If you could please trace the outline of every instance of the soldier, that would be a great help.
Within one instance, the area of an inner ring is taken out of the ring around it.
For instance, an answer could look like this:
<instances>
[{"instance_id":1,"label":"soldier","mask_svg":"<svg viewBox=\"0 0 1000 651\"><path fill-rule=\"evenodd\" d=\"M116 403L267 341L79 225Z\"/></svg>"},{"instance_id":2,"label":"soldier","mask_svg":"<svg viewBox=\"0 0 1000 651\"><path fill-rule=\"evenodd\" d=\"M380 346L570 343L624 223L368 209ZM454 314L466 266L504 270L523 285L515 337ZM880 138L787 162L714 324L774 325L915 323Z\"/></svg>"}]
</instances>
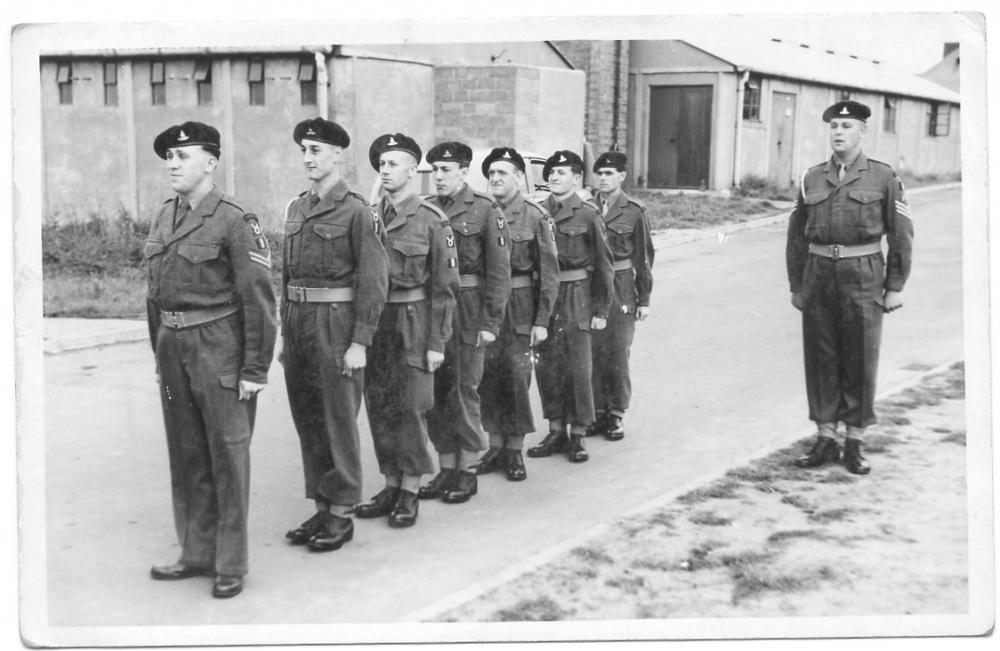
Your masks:
<instances>
[{"instance_id":1,"label":"soldier","mask_svg":"<svg viewBox=\"0 0 1000 651\"><path fill-rule=\"evenodd\" d=\"M544 415L549 422L549 432L539 445L528 450L528 457L545 457L565 449L571 462L586 462L589 457L583 439L594 420L594 404L591 384L592 374L591 331L605 328L612 296L614 276L612 256L606 238L602 221L594 204L582 200L574 189L582 177L584 167L581 158L572 151L559 150L548 159L543 168L543 177L549 184L551 194L543 205L553 217L558 255L560 283L558 298L548 330L550 337L539 347L537 373Z\"/></svg>"},{"instance_id":2,"label":"soldier","mask_svg":"<svg viewBox=\"0 0 1000 651\"><path fill-rule=\"evenodd\" d=\"M603 434L607 440L617 441L624 437L622 419L630 404L631 386L629 370L629 354L635 331L635 322L648 318L654 255L648 218L643 205L621 190L626 174L627 157L621 152L607 152L598 157L593 167L598 183L597 202L605 224L608 241L614 260L614 293L606 329L592 333L593 363L593 387L596 421L589 434Z\"/></svg>"},{"instance_id":3,"label":"soldier","mask_svg":"<svg viewBox=\"0 0 1000 651\"><path fill-rule=\"evenodd\" d=\"M178 563L151 568L152 579L171 580L215 574L212 595L222 599L240 594L247 569L247 520L250 470L249 449L256 408L256 394L265 387L276 335L275 300L270 279L271 252L255 215L225 195L212 181L221 154L218 130L196 121L166 128L154 141L154 152L164 159L175 196L164 203L153 217L144 252L149 268L147 310L151 341L155 356L169 452L175 523L182 551Z\"/></svg>"},{"instance_id":4,"label":"soldier","mask_svg":"<svg viewBox=\"0 0 1000 651\"><path fill-rule=\"evenodd\" d=\"M494 199L490 196L473 190L466 181L472 157L472 150L465 143L451 141L438 144L427 153L426 160L432 166L436 195L433 201L448 216L455 239L460 286L453 322L453 336L446 348L444 362L435 375L435 393L434 406L428 415L430 438L439 456L439 473L419 491L419 498L426 499L440 498L447 503L464 503L477 493L476 473L471 469L480 451L486 447L482 427L478 389L483 375L484 353L488 345L496 340L510 292L510 250L507 224Z\"/></svg>"},{"instance_id":5,"label":"soldier","mask_svg":"<svg viewBox=\"0 0 1000 651\"><path fill-rule=\"evenodd\" d=\"M377 205L375 216L382 221L389 258L389 291L386 305L369 349L365 388L366 407L380 470L386 486L369 501L354 508L356 517L373 518L388 515L388 525L395 527L413 526L418 516L418 497L421 475L433 472L434 464L427 450L427 412L434 404L434 373L443 362L446 342L450 339L459 280L455 238L448 219L434 204L423 200L410 188L422 153L416 142L402 133L384 134L373 142L369 151L370 164L379 172L385 195Z\"/></svg>"},{"instance_id":6,"label":"soldier","mask_svg":"<svg viewBox=\"0 0 1000 651\"><path fill-rule=\"evenodd\" d=\"M316 514L285 535L293 545L306 545L313 551L334 551L353 538L354 526L349 514L361 499L361 471L357 419L362 397L367 353L386 299L388 278L388 260L381 239L380 226L361 196L349 190L339 171L343 152L350 143L349 134L338 124L318 117L300 122L293 130L293 139L299 146L311 188L291 201L286 209L281 306L283 341L283 362L289 403L301 445L306 497L315 501Z\"/></svg>"},{"instance_id":7,"label":"soldier","mask_svg":"<svg viewBox=\"0 0 1000 651\"><path fill-rule=\"evenodd\" d=\"M843 101L827 108L822 119L829 124L829 136L833 152L831 159L809 169L802 177L801 190L788 227L786 257L792 304L802 312L805 371L810 419L817 423L818 437L809 452L795 462L801 467L813 467L840 460L837 431L840 420L847 426L842 459L849 473L867 474L871 467L861 452L865 428L875 422L874 400L883 313L892 312L903 305L903 288L910 272L913 228L901 181L889 165L865 156L861 146L871 109L859 102ZM884 258L881 243L884 234L888 243L888 256Z\"/></svg>"},{"instance_id":8,"label":"soldier","mask_svg":"<svg viewBox=\"0 0 1000 651\"><path fill-rule=\"evenodd\" d=\"M547 212L538 204L526 199L520 190L524 178L525 164L522 156L513 148L501 147L492 150L482 163L482 174L489 179L491 193L499 202L510 232L511 251L510 260L512 290L498 341L488 349L480 392L483 406L483 422L489 434L489 448L474 468L478 475L502 469L510 481L522 481L527 476L521 452L525 435L535 430L529 392L531 381L533 347L548 338L548 326L559 288L558 263L552 222Z\"/></svg>"}]
</instances>

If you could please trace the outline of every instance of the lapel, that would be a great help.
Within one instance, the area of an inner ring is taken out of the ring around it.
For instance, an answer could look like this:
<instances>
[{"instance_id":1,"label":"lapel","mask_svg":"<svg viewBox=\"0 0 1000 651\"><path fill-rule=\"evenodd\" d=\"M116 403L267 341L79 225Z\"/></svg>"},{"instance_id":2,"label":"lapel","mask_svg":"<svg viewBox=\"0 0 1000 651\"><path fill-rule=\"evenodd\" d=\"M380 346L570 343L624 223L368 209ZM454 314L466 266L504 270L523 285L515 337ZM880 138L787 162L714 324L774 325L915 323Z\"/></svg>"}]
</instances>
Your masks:
<instances>
[{"instance_id":1,"label":"lapel","mask_svg":"<svg viewBox=\"0 0 1000 651\"><path fill-rule=\"evenodd\" d=\"M176 231L167 235L164 243L166 247L174 242L184 237L201 227L205 219L213 215L222 198L222 193L217 186L213 186L212 190L204 197Z\"/></svg>"},{"instance_id":2,"label":"lapel","mask_svg":"<svg viewBox=\"0 0 1000 651\"><path fill-rule=\"evenodd\" d=\"M466 212L471 206L474 201L474 196L468 183L465 183L461 190L454 196L450 206L444 212L452 221Z\"/></svg>"},{"instance_id":3,"label":"lapel","mask_svg":"<svg viewBox=\"0 0 1000 651\"><path fill-rule=\"evenodd\" d=\"M341 178L326 194L320 197L320 200L311 210L307 208L305 212L305 221L334 210L340 202L344 200L348 191L346 182Z\"/></svg>"},{"instance_id":4,"label":"lapel","mask_svg":"<svg viewBox=\"0 0 1000 651\"><path fill-rule=\"evenodd\" d=\"M412 194L395 207L396 215L391 223L387 223L383 217L383 222L387 232L394 231L406 224L410 216L415 214L420 204L420 199L416 194ZM391 204L387 195L382 198L379 208L380 214L384 217L386 207Z\"/></svg>"},{"instance_id":5,"label":"lapel","mask_svg":"<svg viewBox=\"0 0 1000 651\"><path fill-rule=\"evenodd\" d=\"M575 209L580 205L581 200L576 192L571 192L567 198L562 201L562 205L558 212L552 209L557 201L553 195L549 196L550 206L550 212L556 222L562 221L573 216Z\"/></svg>"},{"instance_id":6,"label":"lapel","mask_svg":"<svg viewBox=\"0 0 1000 651\"><path fill-rule=\"evenodd\" d=\"M507 220L508 225L514 222L516 217L519 216L523 209L524 205L524 196L519 192L517 192L509 204L501 209Z\"/></svg>"},{"instance_id":7,"label":"lapel","mask_svg":"<svg viewBox=\"0 0 1000 651\"><path fill-rule=\"evenodd\" d=\"M628 202L628 198L623 191L619 190L613 202L608 206L607 213L603 218L606 224L623 215Z\"/></svg>"},{"instance_id":8,"label":"lapel","mask_svg":"<svg viewBox=\"0 0 1000 651\"><path fill-rule=\"evenodd\" d=\"M843 179L840 183L841 185L845 185L854 181L860 178L862 170L867 170L868 166L868 160L865 154L862 151L852 165L850 165L846 171Z\"/></svg>"}]
</instances>

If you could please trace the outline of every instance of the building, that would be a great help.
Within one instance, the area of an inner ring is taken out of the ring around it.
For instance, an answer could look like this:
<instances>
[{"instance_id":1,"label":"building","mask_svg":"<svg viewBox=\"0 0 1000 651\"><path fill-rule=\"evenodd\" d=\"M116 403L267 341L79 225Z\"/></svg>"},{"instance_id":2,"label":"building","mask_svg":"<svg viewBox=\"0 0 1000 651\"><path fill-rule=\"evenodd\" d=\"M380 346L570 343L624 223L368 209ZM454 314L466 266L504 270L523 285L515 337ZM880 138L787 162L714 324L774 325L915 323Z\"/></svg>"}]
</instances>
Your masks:
<instances>
[{"instance_id":1,"label":"building","mask_svg":"<svg viewBox=\"0 0 1000 651\"><path fill-rule=\"evenodd\" d=\"M297 121L320 115L341 123L352 136L343 171L350 185L366 196L376 177L368 162L368 145L381 133L398 131L413 136L427 151L436 141L460 138L475 148L512 144L526 150L544 151L581 146L584 126L585 79L550 42L402 45L329 45L246 49L221 47L51 52L40 58L44 175L44 215L72 218L114 214L122 209L133 215L148 216L169 194L161 161L151 149L154 136L168 126L188 120L204 121L220 129L223 150L217 179L223 190L240 198L271 228L281 223L287 200L306 188L299 151L290 138Z\"/></svg>"},{"instance_id":2,"label":"building","mask_svg":"<svg viewBox=\"0 0 1000 651\"><path fill-rule=\"evenodd\" d=\"M921 76L956 92L960 91L960 44L956 42L944 43L943 59L940 62L921 75Z\"/></svg>"},{"instance_id":3,"label":"building","mask_svg":"<svg viewBox=\"0 0 1000 651\"><path fill-rule=\"evenodd\" d=\"M746 175L760 176L779 186L793 185L804 170L830 156L821 114L825 108L839 100L854 99L872 107L865 147L869 155L917 175L952 174L961 171L959 93L925 78L889 68L885 63L782 39L700 37L688 40L631 41L629 54L628 131L625 150L630 154L630 177L637 185L653 188L727 189L739 185Z\"/></svg>"}]
</instances>

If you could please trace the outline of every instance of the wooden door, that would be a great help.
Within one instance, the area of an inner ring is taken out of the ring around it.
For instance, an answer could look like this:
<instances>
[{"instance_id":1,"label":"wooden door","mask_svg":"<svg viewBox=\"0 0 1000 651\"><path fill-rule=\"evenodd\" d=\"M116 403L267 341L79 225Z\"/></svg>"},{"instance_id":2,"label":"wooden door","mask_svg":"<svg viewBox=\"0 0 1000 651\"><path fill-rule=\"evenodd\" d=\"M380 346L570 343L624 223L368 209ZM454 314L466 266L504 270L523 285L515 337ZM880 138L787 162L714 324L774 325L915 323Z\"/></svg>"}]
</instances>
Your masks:
<instances>
[{"instance_id":1,"label":"wooden door","mask_svg":"<svg viewBox=\"0 0 1000 651\"><path fill-rule=\"evenodd\" d=\"M796 95L782 92L774 92L772 96L769 144L769 163L768 178L779 187L787 187L795 183L793 168L793 159Z\"/></svg>"},{"instance_id":2,"label":"wooden door","mask_svg":"<svg viewBox=\"0 0 1000 651\"><path fill-rule=\"evenodd\" d=\"M712 86L663 86L650 88L648 181L647 186L653 188L704 188L708 186L710 163Z\"/></svg>"}]
</instances>

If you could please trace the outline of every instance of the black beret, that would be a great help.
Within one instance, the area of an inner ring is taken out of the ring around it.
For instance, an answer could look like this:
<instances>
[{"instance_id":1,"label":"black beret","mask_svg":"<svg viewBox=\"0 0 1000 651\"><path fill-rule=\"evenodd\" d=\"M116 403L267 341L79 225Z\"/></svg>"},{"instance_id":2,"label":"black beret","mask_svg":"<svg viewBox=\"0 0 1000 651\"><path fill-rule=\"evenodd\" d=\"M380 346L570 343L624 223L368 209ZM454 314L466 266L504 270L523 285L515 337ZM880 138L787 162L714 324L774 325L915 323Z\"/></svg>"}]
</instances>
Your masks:
<instances>
[{"instance_id":1,"label":"black beret","mask_svg":"<svg viewBox=\"0 0 1000 651\"><path fill-rule=\"evenodd\" d=\"M484 177L489 177L489 169L491 164L496 161L502 161L510 163L523 172L525 171L525 165L523 157L514 149L509 147L496 147L487 155L482 164L482 172Z\"/></svg>"},{"instance_id":2,"label":"black beret","mask_svg":"<svg viewBox=\"0 0 1000 651\"><path fill-rule=\"evenodd\" d=\"M824 112L822 117L824 122L829 122L835 118L852 118L864 122L871 116L871 110L867 105L853 101L841 101L827 108Z\"/></svg>"},{"instance_id":3,"label":"black beret","mask_svg":"<svg viewBox=\"0 0 1000 651\"><path fill-rule=\"evenodd\" d=\"M456 162L463 167L468 167L472 159L472 151L470 147L463 143L455 141L448 141L437 144L428 151L426 155L426 160L428 164L432 164L436 162Z\"/></svg>"},{"instance_id":4,"label":"black beret","mask_svg":"<svg viewBox=\"0 0 1000 651\"><path fill-rule=\"evenodd\" d=\"M550 173L553 167L562 166L570 166L574 168L574 172L582 173L584 169L584 164L581 158L574 152L567 150L558 150L550 157L546 161L543 168L543 180L547 181Z\"/></svg>"},{"instance_id":5,"label":"black beret","mask_svg":"<svg viewBox=\"0 0 1000 651\"><path fill-rule=\"evenodd\" d=\"M601 154L596 160L593 166L593 172L597 172L601 168L613 168L619 171L626 171L627 161L627 157L623 152L610 151Z\"/></svg>"},{"instance_id":6,"label":"black beret","mask_svg":"<svg viewBox=\"0 0 1000 651\"><path fill-rule=\"evenodd\" d=\"M154 150L159 157L165 159L168 149L179 147L194 146L202 146L214 149L214 154L218 157L220 149L220 133L213 127L204 123L188 121L180 125L173 125L162 132L155 138L153 146Z\"/></svg>"},{"instance_id":7,"label":"black beret","mask_svg":"<svg viewBox=\"0 0 1000 651\"><path fill-rule=\"evenodd\" d=\"M379 161L381 154L390 151L403 151L411 154L419 162L422 156L422 151L418 144L411 138L401 133L385 134L375 139L371 145L369 151L369 159L372 166L376 171L379 169Z\"/></svg>"},{"instance_id":8,"label":"black beret","mask_svg":"<svg viewBox=\"0 0 1000 651\"><path fill-rule=\"evenodd\" d=\"M303 138L345 148L350 145L350 136L339 124L319 117L312 119L305 120L297 124L293 132L293 140L300 145Z\"/></svg>"}]
</instances>

